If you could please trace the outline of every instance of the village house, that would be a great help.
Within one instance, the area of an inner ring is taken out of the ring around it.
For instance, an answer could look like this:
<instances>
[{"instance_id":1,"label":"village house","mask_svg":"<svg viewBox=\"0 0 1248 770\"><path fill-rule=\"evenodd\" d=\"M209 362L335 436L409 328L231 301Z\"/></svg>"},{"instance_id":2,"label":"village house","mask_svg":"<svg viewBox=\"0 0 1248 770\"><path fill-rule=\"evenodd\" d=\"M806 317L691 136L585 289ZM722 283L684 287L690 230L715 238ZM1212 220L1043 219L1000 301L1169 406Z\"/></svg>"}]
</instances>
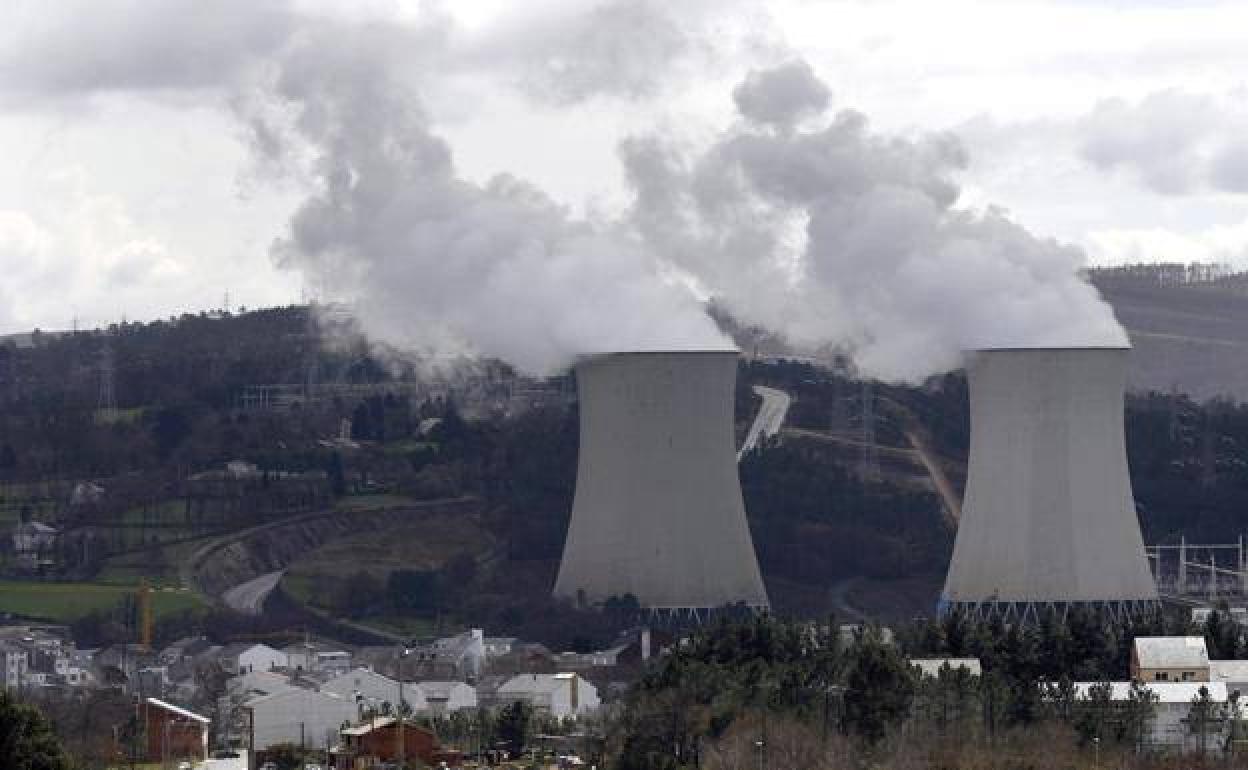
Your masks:
<instances>
[{"instance_id":1,"label":"village house","mask_svg":"<svg viewBox=\"0 0 1248 770\"><path fill-rule=\"evenodd\" d=\"M427 715L440 716L467 709L475 709L478 704L477 690L474 686L458 681L425 681L415 684L420 689L425 706L421 711Z\"/></svg>"},{"instance_id":2,"label":"village house","mask_svg":"<svg viewBox=\"0 0 1248 770\"><path fill-rule=\"evenodd\" d=\"M398 720L388 717L365 722L359 725L341 730L341 742L332 753L335 770L354 770L359 767L370 767L397 762L399 758L400 737ZM410 764L431 767L437 766L439 758L438 742L433 731L405 720L402 729L403 759Z\"/></svg>"},{"instance_id":3,"label":"village house","mask_svg":"<svg viewBox=\"0 0 1248 770\"><path fill-rule=\"evenodd\" d=\"M298 688L293 688L249 700L242 705L248 717L249 743L255 750L262 750L281 743L292 743L297 746L314 747L325 747L333 744L343 723L352 724L358 720L357 706L354 700L333 694Z\"/></svg>"},{"instance_id":4,"label":"village house","mask_svg":"<svg viewBox=\"0 0 1248 770\"><path fill-rule=\"evenodd\" d=\"M1196 724L1190 719L1194 701L1202 688L1207 691L1211 702L1217 707L1224 707L1228 699L1226 685L1222 683L1193 681L1182 682L1148 681L1143 686L1157 698L1154 708L1154 716L1149 725L1144 741L1146 747L1154 750L1195 751L1200 749L1202 737ZM1209 721L1203 737L1205 751L1218 751L1224 746L1230 725L1228 720L1219 717ZM1121 703L1129 700L1132 682L1110 682L1110 697L1112 701ZM1096 682L1078 682L1074 684L1076 698L1086 699Z\"/></svg>"},{"instance_id":5,"label":"village house","mask_svg":"<svg viewBox=\"0 0 1248 770\"><path fill-rule=\"evenodd\" d=\"M1209 682L1209 657L1204 637L1186 637L1136 637L1133 643L1130 664L1131 680L1143 682Z\"/></svg>"},{"instance_id":6,"label":"village house","mask_svg":"<svg viewBox=\"0 0 1248 770\"><path fill-rule=\"evenodd\" d=\"M60 537L60 531L55 527L36 521L28 521L17 524L12 536L13 550L18 568L33 571L55 564L54 556Z\"/></svg>"},{"instance_id":7,"label":"village house","mask_svg":"<svg viewBox=\"0 0 1248 770\"><path fill-rule=\"evenodd\" d=\"M282 651L287 660L287 666L292 670L298 672L325 672L332 676L344 673L352 668L352 657L350 653L336 646L314 641L309 641L286 646Z\"/></svg>"},{"instance_id":8,"label":"village house","mask_svg":"<svg viewBox=\"0 0 1248 770\"><path fill-rule=\"evenodd\" d=\"M141 722L145 725L145 762L167 764L183 760L202 761L208 759L208 727L211 719L149 696L141 704Z\"/></svg>"},{"instance_id":9,"label":"village house","mask_svg":"<svg viewBox=\"0 0 1248 770\"><path fill-rule=\"evenodd\" d=\"M365 668L356 668L326 681L319 689L346 698L357 700L365 707L380 708L387 703L397 714L399 707L399 682ZM414 712L423 711L426 707L421 689L414 683L405 683L403 689L403 699Z\"/></svg>"},{"instance_id":10,"label":"village house","mask_svg":"<svg viewBox=\"0 0 1248 770\"><path fill-rule=\"evenodd\" d=\"M505 682L493 693L491 706L503 707L515 702L526 702L536 711L558 719L587 715L597 710L600 704L597 688L574 672L551 674L523 674L515 676Z\"/></svg>"},{"instance_id":11,"label":"village house","mask_svg":"<svg viewBox=\"0 0 1248 770\"><path fill-rule=\"evenodd\" d=\"M982 672L981 663L978 658L913 658L908 661L910 665L918 670L921 676L934 679L939 678L940 671L947 666L952 670L962 669L972 676L980 676Z\"/></svg>"},{"instance_id":12,"label":"village house","mask_svg":"<svg viewBox=\"0 0 1248 770\"><path fill-rule=\"evenodd\" d=\"M287 656L284 652L262 644L237 643L225 646L216 654L223 669L228 673L236 675L258 671L268 671L287 667L289 662Z\"/></svg>"}]
</instances>

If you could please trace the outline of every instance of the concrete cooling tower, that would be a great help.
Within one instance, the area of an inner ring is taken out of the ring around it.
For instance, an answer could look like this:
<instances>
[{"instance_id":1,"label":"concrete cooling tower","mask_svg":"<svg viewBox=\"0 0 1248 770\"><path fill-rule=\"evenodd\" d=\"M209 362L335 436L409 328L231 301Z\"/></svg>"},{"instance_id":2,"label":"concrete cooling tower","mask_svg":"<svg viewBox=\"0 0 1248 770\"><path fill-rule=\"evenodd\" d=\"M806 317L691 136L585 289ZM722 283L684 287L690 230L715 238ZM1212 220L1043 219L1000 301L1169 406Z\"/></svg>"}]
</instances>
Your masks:
<instances>
[{"instance_id":1,"label":"concrete cooling tower","mask_svg":"<svg viewBox=\"0 0 1248 770\"><path fill-rule=\"evenodd\" d=\"M734 450L733 415L737 354L731 351L611 353L584 359L576 368L580 405L580 445L574 506L554 594L590 604L632 593L643 607L665 614L703 617L714 608L740 603L759 609L768 604L742 502Z\"/></svg>"},{"instance_id":2,"label":"concrete cooling tower","mask_svg":"<svg viewBox=\"0 0 1248 770\"><path fill-rule=\"evenodd\" d=\"M1128 475L1123 426L1126 348L1079 348L1075 349L1002 349L973 352L968 364L971 416L971 440L967 483L960 525L942 598L945 608L960 608L981 616L1001 615L1008 620L1031 622L1050 606L1064 613L1070 606L1087 605L1125 616L1156 604L1158 595L1146 558Z\"/></svg>"}]
</instances>

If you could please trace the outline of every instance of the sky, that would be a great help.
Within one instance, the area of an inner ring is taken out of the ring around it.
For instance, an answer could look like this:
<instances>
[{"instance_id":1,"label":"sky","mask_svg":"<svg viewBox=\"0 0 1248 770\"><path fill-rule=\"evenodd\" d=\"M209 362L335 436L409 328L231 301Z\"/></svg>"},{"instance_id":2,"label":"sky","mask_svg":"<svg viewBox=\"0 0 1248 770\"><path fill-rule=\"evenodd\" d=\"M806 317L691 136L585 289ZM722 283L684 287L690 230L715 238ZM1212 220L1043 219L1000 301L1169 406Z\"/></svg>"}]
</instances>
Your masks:
<instances>
[{"instance_id":1,"label":"sky","mask_svg":"<svg viewBox=\"0 0 1248 770\"><path fill-rule=\"evenodd\" d=\"M534 270L555 287L533 300L532 328L593 326L583 306L564 308L561 299L604 273L627 294L587 292L597 306L647 307L692 346L706 344L708 333L674 294L649 280L654 269L680 274L698 292L737 296L742 311L794 333L849 321L815 311L833 300L888 329L888 297L860 308L826 269L853 270L845 243L832 244L838 260L811 263L827 291L780 319L785 297L756 296L739 275L761 282L781 280L705 233L725 223L707 212L705 173L673 174L729 156L750 168L736 151L742 131L782 162L799 162L800 132L817 120L862 122L840 146L893 164L890 142L940 190L928 235L951 249L995 226L976 220L968 237L947 221L965 209L1027 230L1026 244L1051 243L1062 264L1214 260L1248 268L1248 48L1241 44L1248 12L1243 3L1082 0L1078 2L804 2L585 0L410 2L44 2L15 0L0 10L0 333L97 325L221 307L283 304L332 295L341 283L377 300L372 320L383 334L412 341L412 325L445 326L419 343L459 335L485 351L510 351L505 332L477 320L484 305L443 299L485 274L479 303L528 303ZM819 215L824 180L787 178L779 187L756 173L746 203L775 225L760 236L780 255L785 233L805 228L812 244L826 218L848 227L899 201L865 198L852 221ZM643 325L610 335L571 334L520 354L536 370L548 368L570 348L651 340L656 331ZM435 258L395 264L388 252L419 250L431 242L460 258L456 274ZM672 195L698 198L679 231L661 216ZM792 82L770 81L763 96L740 97L753 75L787 67ZM360 207L401 199L403 211L363 216ZM338 196L336 178L371 181ZM406 297L428 314L401 318ZM439 230L448 210L473 214ZM362 263L342 261L352 249L370 255ZM911 349L931 342L912 334Z\"/></svg>"}]
</instances>

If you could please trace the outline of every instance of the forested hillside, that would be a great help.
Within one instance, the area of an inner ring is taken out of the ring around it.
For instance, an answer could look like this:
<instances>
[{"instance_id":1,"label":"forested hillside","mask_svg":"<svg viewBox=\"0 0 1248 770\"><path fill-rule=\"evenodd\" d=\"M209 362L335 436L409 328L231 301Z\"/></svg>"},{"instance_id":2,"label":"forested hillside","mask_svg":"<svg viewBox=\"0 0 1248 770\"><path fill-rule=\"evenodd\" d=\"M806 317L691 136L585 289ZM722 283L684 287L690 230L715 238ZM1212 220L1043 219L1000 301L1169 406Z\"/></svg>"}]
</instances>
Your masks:
<instances>
[{"instance_id":1,"label":"forested hillside","mask_svg":"<svg viewBox=\"0 0 1248 770\"><path fill-rule=\"evenodd\" d=\"M419 602L381 600L350 610L384 624L486 622L541 639L559 635L569 616L547 598L562 547L575 482L577 415L571 380L525 381L500 364L479 365L431 379L358 337L326 336L305 308L291 307L228 315L198 316L63 335L34 335L29 347L0 346L0 527L37 519L63 529L59 550L31 575L0 553L0 567L19 578L175 582L180 561L204 539L280 518L333 507L402 506L416 501L469 496L481 502L476 566L459 561L395 578L430 594ZM767 588L778 611L809 616L844 610L846 594L862 610L895 614L929 611L949 559L960 492L969 437L965 379L957 373L936 377L920 387L860 383L842 368L757 359L742 362L737 395L738 434L743 433L755 411L754 383L778 387L794 397L784 433L740 462L742 488ZM1234 540L1243 524L1239 503L1248 487L1248 407L1165 392L1131 395L1125 420L1133 481L1146 540ZM386 596L396 557L378 559L371 570L343 564L342 578ZM577 615L582 636L607 635L612 622ZM247 394L270 385L285 385L286 402L256 400ZM942 470L951 492L942 498L917 448ZM335 547L319 555L351 561L350 548ZM333 611L333 596L313 596L320 605ZM381 536L358 547L386 548Z\"/></svg>"}]
</instances>

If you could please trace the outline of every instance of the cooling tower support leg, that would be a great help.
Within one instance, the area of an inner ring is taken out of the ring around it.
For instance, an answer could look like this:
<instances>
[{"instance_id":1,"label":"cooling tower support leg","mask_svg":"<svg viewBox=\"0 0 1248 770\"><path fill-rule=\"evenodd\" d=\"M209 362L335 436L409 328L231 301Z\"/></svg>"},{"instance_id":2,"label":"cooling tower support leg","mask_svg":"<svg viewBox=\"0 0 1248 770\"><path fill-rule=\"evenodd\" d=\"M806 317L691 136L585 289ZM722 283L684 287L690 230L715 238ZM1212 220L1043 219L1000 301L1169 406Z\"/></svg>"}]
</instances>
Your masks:
<instances>
[{"instance_id":1,"label":"cooling tower support leg","mask_svg":"<svg viewBox=\"0 0 1248 770\"><path fill-rule=\"evenodd\" d=\"M1240 590L1242 595L1248 595L1248 571L1246 571L1245 558L1245 547L1243 534L1241 534L1238 539L1237 569L1240 579Z\"/></svg>"},{"instance_id":2,"label":"cooling tower support leg","mask_svg":"<svg viewBox=\"0 0 1248 770\"><path fill-rule=\"evenodd\" d=\"M1071 610L1075 608L1087 609L1118 621L1127 621L1149 615L1160 607L1160 602L1153 600L1106 600L1100 601L1057 602L955 602L943 603L940 607L941 614L959 612L979 621L989 621L998 619L1007 624L1016 623L1022 626L1037 624L1050 614L1054 614L1060 620L1064 621Z\"/></svg>"}]
</instances>

